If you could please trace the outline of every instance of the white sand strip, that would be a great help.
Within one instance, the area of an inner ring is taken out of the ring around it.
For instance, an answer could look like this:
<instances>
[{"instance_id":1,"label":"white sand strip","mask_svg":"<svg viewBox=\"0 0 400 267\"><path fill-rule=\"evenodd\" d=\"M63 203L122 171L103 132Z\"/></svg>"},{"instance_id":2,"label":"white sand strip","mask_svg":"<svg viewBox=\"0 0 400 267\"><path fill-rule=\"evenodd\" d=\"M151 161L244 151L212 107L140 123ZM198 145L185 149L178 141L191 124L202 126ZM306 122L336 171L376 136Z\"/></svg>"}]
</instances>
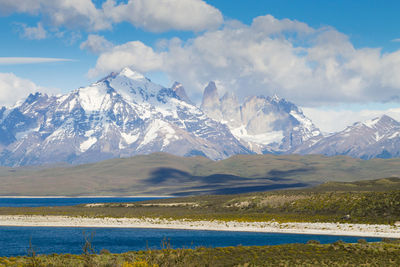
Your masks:
<instances>
[{"instance_id":1,"label":"white sand strip","mask_svg":"<svg viewBox=\"0 0 400 267\"><path fill-rule=\"evenodd\" d=\"M151 228L174 229L203 230L230 231L265 232L278 233L318 234L325 235L337 235L375 237L400 238L400 226L385 225L361 224L319 223L288 223L266 222L243 222L231 221L227 222L221 221L203 221L181 220L172 220L153 218L91 218L83 217L49 216L8 215L0 215L0 226L33 226L56 227L107 227L130 228Z\"/></svg>"}]
</instances>

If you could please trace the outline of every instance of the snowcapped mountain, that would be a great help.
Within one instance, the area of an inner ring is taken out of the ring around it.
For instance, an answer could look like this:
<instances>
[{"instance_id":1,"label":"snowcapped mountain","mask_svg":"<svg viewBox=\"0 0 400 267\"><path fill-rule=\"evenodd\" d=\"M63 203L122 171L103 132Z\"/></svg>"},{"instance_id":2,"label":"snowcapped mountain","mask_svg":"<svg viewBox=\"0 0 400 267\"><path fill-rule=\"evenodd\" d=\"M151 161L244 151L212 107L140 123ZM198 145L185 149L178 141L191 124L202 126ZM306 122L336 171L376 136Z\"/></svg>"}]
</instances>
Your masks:
<instances>
[{"instance_id":1,"label":"snowcapped mountain","mask_svg":"<svg viewBox=\"0 0 400 267\"><path fill-rule=\"evenodd\" d=\"M296 152L306 154L322 154L330 156L339 155L346 155L358 158L366 159L377 158L383 158L400 157L400 123L387 115L382 116L365 122L358 122L348 127L342 131L326 137L322 139L310 146L301 146L294 151Z\"/></svg>"},{"instance_id":2,"label":"snowcapped mountain","mask_svg":"<svg viewBox=\"0 0 400 267\"><path fill-rule=\"evenodd\" d=\"M236 154L251 153L231 133L226 125L216 122L208 117L188 99L182 85L174 84L173 88L166 88L153 83L142 75L127 68L118 73L113 73L98 82L86 87L77 89L64 95L52 96L37 93L18 103L12 108L0 110L0 164L12 166L47 164L62 162L77 163L92 162L115 157L124 157L140 154L163 151L182 156L201 155L214 159L221 159Z\"/></svg>"},{"instance_id":3,"label":"snowcapped mountain","mask_svg":"<svg viewBox=\"0 0 400 267\"><path fill-rule=\"evenodd\" d=\"M270 97L255 96L246 98L241 105L234 93L227 93L221 98L214 82L210 82L204 92L201 108L196 107L187 95L182 84L175 82L171 88L166 88L152 82L141 74L125 67L120 73L113 73L101 80L87 87L80 88L63 95L53 96L38 93L29 95L26 99L9 108L0 108L0 165L14 166L51 164L65 162L76 164L162 151L181 156L190 156L201 155L213 159L222 159L237 154L266 153L287 154L291 153L337 155L347 155L364 159L396 157L400 157L400 123L386 115L363 123L357 123L340 132L324 137L319 130L302 112L296 105L276 96Z\"/></svg>"},{"instance_id":4,"label":"snowcapped mountain","mask_svg":"<svg viewBox=\"0 0 400 267\"><path fill-rule=\"evenodd\" d=\"M207 115L215 120L225 124L229 127L234 136L240 140L247 147L251 150L257 153L288 153L304 143L312 143L322 138L321 132L302 112L296 105L276 96L272 97L255 96L246 98L243 104L240 105L235 95L229 91L220 99L215 82L210 82L204 91L201 108Z\"/></svg>"}]
</instances>

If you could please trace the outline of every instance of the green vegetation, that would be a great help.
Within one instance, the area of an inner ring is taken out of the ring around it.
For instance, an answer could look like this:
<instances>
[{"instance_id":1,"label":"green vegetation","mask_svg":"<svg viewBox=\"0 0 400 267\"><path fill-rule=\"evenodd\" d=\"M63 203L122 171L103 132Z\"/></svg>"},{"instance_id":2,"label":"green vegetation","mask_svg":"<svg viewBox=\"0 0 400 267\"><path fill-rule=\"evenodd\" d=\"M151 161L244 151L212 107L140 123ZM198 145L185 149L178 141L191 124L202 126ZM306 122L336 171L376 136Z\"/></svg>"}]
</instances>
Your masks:
<instances>
[{"instance_id":1,"label":"green vegetation","mask_svg":"<svg viewBox=\"0 0 400 267\"><path fill-rule=\"evenodd\" d=\"M130 158L114 159L96 163L76 166L69 166L46 168L42 167L6 168L0 168L0 195L29 195L33 196L56 195L120 195L187 195L239 193L315 185L322 182L331 181L354 181L396 176L400 174L400 159L376 159L365 161L344 156L328 157L317 155L302 156L298 155L239 155L220 161L212 161L201 157L185 158L162 153L149 154Z\"/></svg>"},{"instance_id":2,"label":"green vegetation","mask_svg":"<svg viewBox=\"0 0 400 267\"><path fill-rule=\"evenodd\" d=\"M400 178L388 178L371 181L346 183L328 183L309 189L296 190L274 191L233 195L213 195L163 199L142 202L128 203L111 203L94 206L84 205L69 207L10 208L4 207L0 209L0 214L5 215L19 214L24 215L61 215L95 217L153 217L179 219L208 220L268 221L273 220L280 222L296 221L301 222L339 222L393 224L400 220L400 190L387 190L391 189L398 189L400 185Z\"/></svg>"},{"instance_id":3,"label":"green vegetation","mask_svg":"<svg viewBox=\"0 0 400 267\"><path fill-rule=\"evenodd\" d=\"M400 266L400 245L396 242L368 243L360 241L356 244L350 244L339 241L332 244L321 245L316 242L310 242L306 244L292 244L272 246L255 246L247 247L243 246L219 248L173 249L168 246L161 250L152 250L132 252L117 254L112 254L105 250L98 254L85 254L79 255L63 254L43 255L26 257L0 257L0 266L117 266L125 267L170 266L291 266Z\"/></svg>"},{"instance_id":4,"label":"green vegetation","mask_svg":"<svg viewBox=\"0 0 400 267\"><path fill-rule=\"evenodd\" d=\"M363 191L378 192L389 191L400 190L400 178L394 177L390 177L392 178L387 178L371 180L360 181L350 182L327 182L316 187L310 189L310 191L323 192L327 192L350 191Z\"/></svg>"}]
</instances>

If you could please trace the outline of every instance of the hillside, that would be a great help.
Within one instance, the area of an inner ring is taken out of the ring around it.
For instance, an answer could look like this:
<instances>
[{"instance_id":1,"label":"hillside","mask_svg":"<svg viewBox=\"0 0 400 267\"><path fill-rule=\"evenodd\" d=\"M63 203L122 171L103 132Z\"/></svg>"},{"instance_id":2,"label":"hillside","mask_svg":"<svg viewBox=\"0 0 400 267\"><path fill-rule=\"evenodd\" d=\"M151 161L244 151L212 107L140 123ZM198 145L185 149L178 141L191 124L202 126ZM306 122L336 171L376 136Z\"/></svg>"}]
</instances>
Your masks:
<instances>
[{"instance_id":1,"label":"hillside","mask_svg":"<svg viewBox=\"0 0 400 267\"><path fill-rule=\"evenodd\" d=\"M240 193L262 191L295 187L305 187L329 181L355 181L373 179L384 177L395 177L400 175L400 159L375 159L366 161L343 156L327 157L316 155L301 156L297 155L239 155L220 161L214 161L201 157L179 157L164 153L156 153L148 155L142 155L129 158L115 159L84 165L46 168L42 167L0 168L0 195L35 195L39 196L52 195L183 195Z\"/></svg>"}]
</instances>

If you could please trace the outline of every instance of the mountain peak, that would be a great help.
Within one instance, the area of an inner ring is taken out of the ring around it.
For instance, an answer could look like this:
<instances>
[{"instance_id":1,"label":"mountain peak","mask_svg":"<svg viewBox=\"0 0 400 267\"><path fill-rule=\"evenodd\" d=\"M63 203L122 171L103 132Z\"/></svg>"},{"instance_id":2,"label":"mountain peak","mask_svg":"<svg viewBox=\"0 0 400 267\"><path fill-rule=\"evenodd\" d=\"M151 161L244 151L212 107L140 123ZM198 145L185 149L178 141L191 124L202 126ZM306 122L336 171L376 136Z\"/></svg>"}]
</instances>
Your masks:
<instances>
[{"instance_id":1,"label":"mountain peak","mask_svg":"<svg viewBox=\"0 0 400 267\"><path fill-rule=\"evenodd\" d=\"M190 104L194 104L193 103L189 98L187 95L185 90L182 84L178 82L175 81L171 88L176 94L179 98L179 99L184 101Z\"/></svg>"},{"instance_id":2,"label":"mountain peak","mask_svg":"<svg viewBox=\"0 0 400 267\"><path fill-rule=\"evenodd\" d=\"M218 91L216 85L214 81L210 81L206 87L205 87L203 95L203 103L207 102L208 100L212 100L212 102L219 102L219 96Z\"/></svg>"},{"instance_id":3,"label":"mountain peak","mask_svg":"<svg viewBox=\"0 0 400 267\"><path fill-rule=\"evenodd\" d=\"M201 108L208 116L218 121L222 119L222 115L220 110L221 106L221 103L219 97L217 88L215 82L211 81L210 81L204 90L202 101Z\"/></svg>"},{"instance_id":4,"label":"mountain peak","mask_svg":"<svg viewBox=\"0 0 400 267\"><path fill-rule=\"evenodd\" d=\"M184 86L179 82L175 81L172 86L172 89L175 91L177 91L175 90Z\"/></svg>"},{"instance_id":5,"label":"mountain peak","mask_svg":"<svg viewBox=\"0 0 400 267\"><path fill-rule=\"evenodd\" d=\"M123 76L124 76L131 79L136 80L146 79L146 77L142 74L141 73L131 69L132 68L126 67L120 71L118 75Z\"/></svg>"},{"instance_id":6,"label":"mountain peak","mask_svg":"<svg viewBox=\"0 0 400 267\"><path fill-rule=\"evenodd\" d=\"M385 114L378 117L374 118L366 121L363 123L362 124L370 128L376 127L377 125L386 124L392 124L399 125L400 123L391 117Z\"/></svg>"},{"instance_id":7,"label":"mountain peak","mask_svg":"<svg viewBox=\"0 0 400 267\"><path fill-rule=\"evenodd\" d=\"M278 102L282 99L275 93L271 98L271 101Z\"/></svg>"}]
</instances>

